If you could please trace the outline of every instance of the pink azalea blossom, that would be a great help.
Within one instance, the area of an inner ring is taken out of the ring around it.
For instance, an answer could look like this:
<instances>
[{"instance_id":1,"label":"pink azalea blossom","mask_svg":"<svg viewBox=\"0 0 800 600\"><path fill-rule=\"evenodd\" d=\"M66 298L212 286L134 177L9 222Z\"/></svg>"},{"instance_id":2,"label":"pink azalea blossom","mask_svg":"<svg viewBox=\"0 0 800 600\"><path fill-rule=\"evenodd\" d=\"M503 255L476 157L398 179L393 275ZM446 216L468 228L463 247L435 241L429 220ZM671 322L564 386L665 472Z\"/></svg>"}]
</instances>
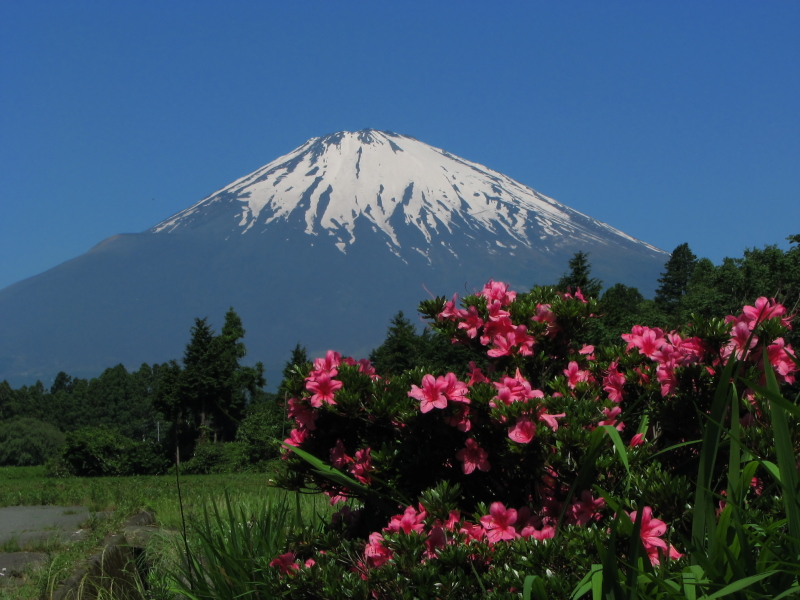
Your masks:
<instances>
[{"instance_id":1,"label":"pink azalea blossom","mask_svg":"<svg viewBox=\"0 0 800 600\"><path fill-rule=\"evenodd\" d=\"M436 551L446 547L447 541L443 528L440 526L435 526L431 528L430 532L425 541L426 550L423 557L430 559L437 557Z\"/></svg>"},{"instance_id":2,"label":"pink azalea blossom","mask_svg":"<svg viewBox=\"0 0 800 600\"><path fill-rule=\"evenodd\" d=\"M575 501L570 505L568 514L569 516L569 522L580 525L588 525L590 522L599 520L601 517L600 510L605 506L605 502L603 498L594 499L590 490L584 490L581 494L581 499Z\"/></svg>"},{"instance_id":3,"label":"pink azalea blossom","mask_svg":"<svg viewBox=\"0 0 800 600\"><path fill-rule=\"evenodd\" d=\"M488 383L488 379L485 377L480 368L477 367L474 361L469 361L469 377L468 386L472 386L478 383Z\"/></svg>"},{"instance_id":4,"label":"pink azalea blossom","mask_svg":"<svg viewBox=\"0 0 800 600\"><path fill-rule=\"evenodd\" d=\"M383 537L379 532L375 532L369 535L369 541L364 550L364 554L367 565L371 568L379 568L393 558L393 552L389 549L383 546Z\"/></svg>"},{"instance_id":5,"label":"pink azalea blossom","mask_svg":"<svg viewBox=\"0 0 800 600\"><path fill-rule=\"evenodd\" d=\"M776 302L774 298L759 297L755 302L755 306L743 306L743 315L748 320L750 329L754 329L757 325L766 320L783 316L786 311L784 306ZM783 325L788 325L788 319L782 319Z\"/></svg>"},{"instance_id":6,"label":"pink azalea blossom","mask_svg":"<svg viewBox=\"0 0 800 600\"><path fill-rule=\"evenodd\" d=\"M516 292L508 291L508 284L500 282L495 282L490 279L478 295L486 298L487 302L498 301L504 306L510 304L516 297Z\"/></svg>"},{"instance_id":7,"label":"pink azalea blossom","mask_svg":"<svg viewBox=\"0 0 800 600\"><path fill-rule=\"evenodd\" d=\"M660 559L662 555L667 554L671 560L675 560L683 556L683 555L661 538L666 532L667 525L662 521L652 517L652 509L646 506L642 510L642 516L640 534L641 539L653 566L660 564ZM637 511L633 511L629 516L631 521L635 523L637 516Z\"/></svg>"},{"instance_id":8,"label":"pink azalea blossom","mask_svg":"<svg viewBox=\"0 0 800 600\"><path fill-rule=\"evenodd\" d=\"M491 466L488 460L488 453L478 445L473 438L466 439L465 448L456 453L456 458L463 463L462 467L464 474L471 474L476 468L485 472L490 470Z\"/></svg>"},{"instance_id":9,"label":"pink azalea blossom","mask_svg":"<svg viewBox=\"0 0 800 600\"><path fill-rule=\"evenodd\" d=\"M288 417L293 418L298 425L309 430L315 430L316 428L315 422L318 417L318 413L310 409L304 402L297 398L289 398L288 403Z\"/></svg>"},{"instance_id":10,"label":"pink azalea blossom","mask_svg":"<svg viewBox=\"0 0 800 600\"><path fill-rule=\"evenodd\" d=\"M270 567L277 567L282 575L290 574L300 569L300 565L295 562L295 556L293 552L288 552L273 559L269 564Z\"/></svg>"},{"instance_id":11,"label":"pink azalea blossom","mask_svg":"<svg viewBox=\"0 0 800 600\"><path fill-rule=\"evenodd\" d=\"M615 427L618 431L622 431L626 425L622 422L617 422L616 418L621 414L622 410L619 406L616 406L612 408L604 408L603 412L607 419L599 422L600 426L609 425Z\"/></svg>"},{"instance_id":12,"label":"pink azalea blossom","mask_svg":"<svg viewBox=\"0 0 800 600\"><path fill-rule=\"evenodd\" d=\"M346 451L341 439L337 439L336 445L330 450L330 457L331 465L337 468L344 468L349 464L354 462L354 459L346 454Z\"/></svg>"},{"instance_id":13,"label":"pink azalea blossom","mask_svg":"<svg viewBox=\"0 0 800 600\"><path fill-rule=\"evenodd\" d=\"M590 373L587 371L580 370L578 363L574 361L570 361L568 368L564 370L564 375L566 375L568 379L568 386L573 389L581 382L585 382L589 380Z\"/></svg>"},{"instance_id":14,"label":"pink azalea blossom","mask_svg":"<svg viewBox=\"0 0 800 600\"><path fill-rule=\"evenodd\" d=\"M324 358L318 358L313 361L313 368L315 374L327 373L331 377L335 377L338 373L337 368L341 362L341 357L340 353L330 350L328 350Z\"/></svg>"},{"instance_id":15,"label":"pink azalea blossom","mask_svg":"<svg viewBox=\"0 0 800 600\"><path fill-rule=\"evenodd\" d=\"M334 397L335 392L343 386L343 382L331 378L331 375L327 372L320 372L314 379L306 382L306 389L313 394L310 399L312 407L320 408L324 403L331 404L336 404Z\"/></svg>"},{"instance_id":16,"label":"pink azalea blossom","mask_svg":"<svg viewBox=\"0 0 800 600\"><path fill-rule=\"evenodd\" d=\"M371 448L367 448L356 451L355 459L349 470L357 480L362 483L367 484L371 483L371 478L366 474L373 469L372 468L371 463Z\"/></svg>"},{"instance_id":17,"label":"pink azalea blossom","mask_svg":"<svg viewBox=\"0 0 800 600\"><path fill-rule=\"evenodd\" d=\"M639 353L652 358L652 354L659 349L666 341L663 330L659 328L651 328L637 325L632 328L631 334L622 334L622 339L628 342L627 351L635 347L639 349Z\"/></svg>"},{"instance_id":18,"label":"pink azalea blossom","mask_svg":"<svg viewBox=\"0 0 800 600\"><path fill-rule=\"evenodd\" d=\"M301 427L290 430L290 437L284 440L284 443L288 445L297 447L301 446L303 442L307 439L309 434L307 429Z\"/></svg>"},{"instance_id":19,"label":"pink azalea blossom","mask_svg":"<svg viewBox=\"0 0 800 600\"><path fill-rule=\"evenodd\" d=\"M451 402L470 403L470 400L467 396L469 389L467 384L457 379L454 373L450 372L444 376L437 379L437 385L442 385L442 392L446 399Z\"/></svg>"},{"instance_id":20,"label":"pink azalea blossom","mask_svg":"<svg viewBox=\"0 0 800 600\"><path fill-rule=\"evenodd\" d=\"M527 444L534 438L536 430L536 425L532 422L528 416L523 416L518 418L514 426L508 429L508 437L513 441L518 443Z\"/></svg>"},{"instance_id":21,"label":"pink azalea blossom","mask_svg":"<svg viewBox=\"0 0 800 600\"><path fill-rule=\"evenodd\" d=\"M629 444L631 448L644 444L645 433L636 433L632 438Z\"/></svg>"},{"instance_id":22,"label":"pink azalea blossom","mask_svg":"<svg viewBox=\"0 0 800 600\"><path fill-rule=\"evenodd\" d=\"M457 307L457 301L458 295L454 294L451 301L447 301L444 308L437 316L439 320L456 320L459 316L460 311Z\"/></svg>"},{"instance_id":23,"label":"pink azalea blossom","mask_svg":"<svg viewBox=\"0 0 800 600\"><path fill-rule=\"evenodd\" d=\"M440 377L440 380L435 379L432 375L426 374L422 380L422 389L414 384L407 395L421 401L420 411L425 414L435 408L443 409L447 407L447 399L444 394L447 385Z\"/></svg>"},{"instance_id":24,"label":"pink azalea blossom","mask_svg":"<svg viewBox=\"0 0 800 600\"><path fill-rule=\"evenodd\" d=\"M424 529L424 521L427 516L423 506L419 504L419 512L412 506L407 507L402 515L396 515L391 518L389 524L384 530L391 533L397 533L402 532L408 535L413 531L422 534Z\"/></svg>"},{"instance_id":25,"label":"pink azalea blossom","mask_svg":"<svg viewBox=\"0 0 800 600\"><path fill-rule=\"evenodd\" d=\"M461 315L463 319L456 328L465 330L468 337L474 339L477 335L479 329L483 326L484 322L482 318L479 315L475 306L469 306Z\"/></svg>"},{"instance_id":26,"label":"pink azalea blossom","mask_svg":"<svg viewBox=\"0 0 800 600\"><path fill-rule=\"evenodd\" d=\"M510 540L520 537L514 526L517 519L517 511L514 509L508 509L500 502L493 502L490 507L490 515L483 516L480 520L483 527L486 532L486 536L490 543L495 543L504 540Z\"/></svg>"},{"instance_id":27,"label":"pink azalea blossom","mask_svg":"<svg viewBox=\"0 0 800 600\"><path fill-rule=\"evenodd\" d=\"M621 402L623 399L625 379L625 375L618 370L618 363L614 361L610 363L607 372L603 379L603 388L608 394L610 400L614 402Z\"/></svg>"},{"instance_id":28,"label":"pink azalea blossom","mask_svg":"<svg viewBox=\"0 0 800 600\"><path fill-rule=\"evenodd\" d=\"M797 366L792 358L795 356L794 351L791 346L786 344L784 338L778 338L767 348L769 361L775 370L778 380L788 384L794 383L795 379L794 375L797 370Z\"/></svg>"},{"instance_id":29,"label":"pink azalea blossom","mask_svg":"<svg viewBox=\"0 0 800 600\"><path fill-rule=\"evenodd\" d=\"M546 407L540 407L538 412L537 419L543 422L553 431L558 431L558 423L556 419L565 417L567 413L554 414L550 414L546 412Z\"/></svg>"},{"instance_id":30,"label":"pink azalea blossom","mask_svg":"<svg viewBox=\"0 0 800 600\"><path fill-rule=\"evenodd\" d=\"M451 414L445 417L445 422L449 425L455 427L460 431L467 432L471 429L471 422L469 418L470 411L469 406L463 404L458 405L454 405Z\"/></svg>"}]
</instances>

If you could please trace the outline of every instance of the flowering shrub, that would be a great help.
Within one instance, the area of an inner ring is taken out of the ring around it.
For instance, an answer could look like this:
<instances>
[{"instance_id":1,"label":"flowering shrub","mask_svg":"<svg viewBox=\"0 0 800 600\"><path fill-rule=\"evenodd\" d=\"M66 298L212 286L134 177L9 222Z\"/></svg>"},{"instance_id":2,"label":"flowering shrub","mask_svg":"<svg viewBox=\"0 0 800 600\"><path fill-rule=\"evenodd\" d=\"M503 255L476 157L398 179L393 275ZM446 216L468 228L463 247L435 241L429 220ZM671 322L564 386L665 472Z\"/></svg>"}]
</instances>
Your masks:
<instances>
[{"instance_id":1,"label":"flowering shrub","mask_svg":"<svg viewBox=\"0 0 800 600\"><path fill-rule=\"evenodd\" d=\"M547 287L516 294L503 283L489 281L480 292L460 300L440 298L421 303L420 310L432 328L486 357L480 367L473 362L458 372L439 373L418 369L387 379L377 376L367 360L357 361L331 351L290 384L289 416L296 424L286 441L285 466L277 484L289 488L326 492L333 504L352 498L357 510L345 504L327 535L274 559L274 566L292 580L298 594L318 594L332 575L366 583L375 597L403 597L436 584L434 595L471 597L464 587L466 579L501 594L518 593L524 573L548 573L551 593L565 596L588 565L597 560L596 545L605 543L606 531L618 504L633 522L640 521L640 541L653 566L680 560L682 543L689 537L698 445L725 361L739 360L743 380L763 381L764 353L779 382L793 384L797 369L794 350L781 336L791 327L791 315L776 301L763 298L724 320L697 320L679 332L636 325L615 347L595 348L578 342L598 307L579 292L561 294ZM753 389L741 389L744 443L751 455L773 461L769 441L764 439L763 400ZM752 487L751 510L779 518L782 510L769 474L765 471ZM727 468L724 451L715 465L720 474ZM723 495L722 482L712 492Z\"/></svg>"}]
</instances>

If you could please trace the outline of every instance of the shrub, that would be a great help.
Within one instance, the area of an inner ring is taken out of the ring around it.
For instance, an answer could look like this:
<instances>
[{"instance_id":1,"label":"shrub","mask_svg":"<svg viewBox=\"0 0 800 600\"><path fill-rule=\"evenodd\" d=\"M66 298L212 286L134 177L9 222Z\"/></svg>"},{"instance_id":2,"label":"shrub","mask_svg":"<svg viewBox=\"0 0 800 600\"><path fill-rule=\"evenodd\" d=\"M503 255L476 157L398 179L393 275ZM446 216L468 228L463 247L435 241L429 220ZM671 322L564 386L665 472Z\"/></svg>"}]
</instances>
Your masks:
<instances>
[{"instance_id":1,"label":"shrub","mask_svg":"<svg viewBox=\"0 0 800 600\"><path fill-rule=\"evenodd\" d=\"M52 425L32 418L21 417L0 423L0 466L27 466L42 465L49 459L56 456L65 438L64 434Z\"/></svg>"},{"instance_id":2,"label":"shrub","mask_svg":"<svg viewBox=\"0 0 800 600\"><path fill-rule=\"evenodd\" d=\"M67 434L61 457L63 463L70 474L78 476L119 476L143 474L159 474L164 472L169 464L160 456L160 448L149 443L131 440L116 430L104 427L86 427Z\"/></svg>"}]
</instances>

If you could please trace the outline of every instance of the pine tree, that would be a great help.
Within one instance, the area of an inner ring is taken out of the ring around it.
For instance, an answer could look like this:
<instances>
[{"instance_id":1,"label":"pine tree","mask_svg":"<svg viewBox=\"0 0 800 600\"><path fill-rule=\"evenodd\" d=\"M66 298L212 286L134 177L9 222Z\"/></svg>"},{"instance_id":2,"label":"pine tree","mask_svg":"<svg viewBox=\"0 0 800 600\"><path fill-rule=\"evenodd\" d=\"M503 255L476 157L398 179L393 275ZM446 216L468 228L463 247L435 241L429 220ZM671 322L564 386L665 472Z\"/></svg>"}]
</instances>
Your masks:
<instances>
[{"instance_id":1,"label":"pine tree","mask_svg":"<svg viewBox=\"0 0 800 600\"><path fill-rule=\"evenodd\" d=\"M382 375L397 374L417 366L420 346L420 337L411 321L405 317L403 312L399 311L392 319L388 329L387 336L382 345L372 351L369 357L375 368L377 373Z\"/></svg>"},{"instance_id":2,"label":"pine tree","mask_svg":"<svg viewBox=\"0 0 800 600\"><path fill-rule=\"evenodd\" d=\"M579 251L573 255L568 264L570 271L561 277L556 286L559 290L575 292L579 288L584 297L597 297L602 289L602 281L591 277L591 266L588 260L589 254L582 251Z\"/></svg>"},{"instance_id":3,"label":"pine tree","mask_svg":"<svg viewBox=\"0 0 800 600\"><path fill-rule=\"evenodd\" d=\"M692 274L697 263L697 258L690 249L688 243L683 243L674 249L670 259L666 262L664 274L658 280L660 285L656 292L655 300L660 309L666 313L672 315L676 314L680 305L683 296L687 293Z\"/></svg>"},{"instance_id":4,"label":"pine tree","mask_svg":"<svg viewBox=\"0 0 800 600\"><path fill-rule=\"evenodd\" d=\"M288 383L294 375L296 367L302 367L309 363L306 347L302 345L298 342L292 352L290 358L286 363L282 372L282 380L277 391L277 396L281 402L288 392Z\"/></svg>"}]
</instances>

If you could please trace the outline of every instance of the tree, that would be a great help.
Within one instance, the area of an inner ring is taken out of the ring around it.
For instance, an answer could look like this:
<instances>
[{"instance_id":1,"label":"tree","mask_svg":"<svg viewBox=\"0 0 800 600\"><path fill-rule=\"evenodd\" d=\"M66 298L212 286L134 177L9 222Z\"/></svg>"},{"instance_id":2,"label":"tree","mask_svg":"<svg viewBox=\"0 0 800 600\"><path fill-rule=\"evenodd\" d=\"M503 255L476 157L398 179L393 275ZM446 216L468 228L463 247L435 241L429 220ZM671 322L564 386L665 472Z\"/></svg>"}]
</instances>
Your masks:
<instances>
[{"instance_id":1,"label":"tree","mask_svg":"<svg viewBox=\"0 0 800 600\"><path fill-rule=\"evenodd\" d=\"M591 277L591 266L588 260L589 254L582 251L579 251L573 255L568 264L570 271L562 276L559 280L556 287L561 291L569 291L574 292L580 289L583 296L588 297L597 297L602 289L602 281Z\"/></svg>"},{"instance_id":2,"label":"tree","mask_svg":"<svg viewBox=\"0 0 800 600\"><path fill-rule=\"evenodd\" d=\"M658 280L660 284L656 292L655 300L660 309L670 315L675 315L685 294L687 293L692 274L697 263L697 258L690 249L688 243L683 243L675 248L665 266L665 271Z\"/></svg>"},{"instance_id":3,"label":"tree","mask_svg":"<svg viewBox=\"0 0 800 600\"><path fill-rule=\"evenodd\" d=\"M43 465L49 458L56 456L65 438L64 434L51 424L27 417L19 417L0 424L0 465L23 466Z\"/></svg>"},{"instance_id":4,"label":"tree","mask_svg":"<svg viewBox=\"0 0 800 600\"><path fill-rule=\"evenodd\" d=\"M372 351L369 358L378 373L382 375L397 374L412 368L418 364L418 354L420 347L420 337L411 321L405 317L403 311L399 311L392 319L385 339L382 345Z\"/></svg>"},{"instance_id":5,"label":"tree","mask_svg":"<svg viewBox=\"0 0 800 600\"><path fill-rule=\"evenodd\" d=\"M295 374L296 367L303 367L310 362L307 353L306 347L302 345L298 342L292 352L290 358L286 363L282 372L282 380L277 391L277 398L282 401L288 393L289 382Z\"/></svg>"},{"instance_id":6,"label":"tree","mask_svg":"<svg viewBox=\"0 0 800 600\"><path fill-rule=\"evenodd\" d=\"M208 324L207 319L197 318L191 330L191 338L185 349L182 368L173 360L167 367L160 367L158 387L155 396L155 406L178 429L174 432L182 451L189 451L195 440L229 441L234 439L236 431L247 404L261 399L265 382L263 375L264 367L260 362L253 367L240 365L240 361L247 352L241 340L245 333L240 317L232 308L226 314L221 334L217 336Z\"/></svg>"}]
</instances>

